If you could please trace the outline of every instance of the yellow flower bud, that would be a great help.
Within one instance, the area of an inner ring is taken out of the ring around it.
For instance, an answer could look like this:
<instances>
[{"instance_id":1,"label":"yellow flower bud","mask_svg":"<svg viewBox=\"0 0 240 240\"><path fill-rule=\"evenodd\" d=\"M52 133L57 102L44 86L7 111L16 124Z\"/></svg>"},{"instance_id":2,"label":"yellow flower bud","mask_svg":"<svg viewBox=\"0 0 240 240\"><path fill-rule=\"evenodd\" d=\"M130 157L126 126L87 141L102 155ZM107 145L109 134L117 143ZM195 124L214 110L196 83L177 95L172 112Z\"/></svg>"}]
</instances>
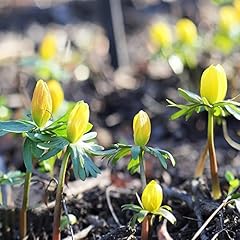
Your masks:
<instances>
[{"instance_id":1,"label":"yellow flower bud","mask_svg":"<svg viewBox=\"0 0 240 240\"><path fill-rule=\"evenodd\" d=\"M76 103L69 116L69 117L67 125L67 136L68 140L72 143L74 143L76 142L82 137L86 130L88 125L90 112L89 113L89 108L88 104L83 101L78 101L80 102Z\"/></svg>"},{"instance_id":2,"label":"yellow flower bud","mask_svg":"<svg viewBox=\"0 0 240 240\"><path fill-rule=\"evenodd\" d=\"M219 13L219 24L221 28L227 31L231 31L232 29L236 27L237 24L239 24L239 18L238 14L237 9L232 6L224 6L220 8Z\"/></svg>"},{"instance_id":3,"label":"yellow flower bud","mask_svg":"<svg viewBox=\"0 0 240 240\"><path fill-rule=\"evenodd\" d=\"M217 66L212 65L205 69L201 77L200 90L200 94L201 96L206 98L210 104L224 100L227 90L227 81L226 74L223 68L220 64L216 65Z\"/></svg>"},{"instance_id":4,"label":"yellow flower bud","mask_svg":"<svg viewBox=\"0 0 240 240\"><path fill-rule=\"evenodd\" d=\"M197 31L196 25L190 20L186 18L181 18L183 19L178 20L176 24L176 30L177 38L182 42L188 44L192 44L196 42L198 36Z\"/></svg>"},{"instance_id":5,"label":"yellow flower bud","mask_svg":"<svg viewBox=\"0 0 240 240\"><path fill-rule=\"evenodd\" d=\"M149 30L150 38L153 44L157 46L158 47L166 47L170 45L172 41L172 37L170 29L168 25L160 22L159 22L152 25Z\"/></svg>"},{"instance_id":6,"label":"yellow flower bud","mask_svg":"<svg viewBox=\"0 0 240 240\"><path fill-rule=\"evenodd\" d=\"M150 212L158 211L162 203L163 198L163 194L161 186L155 181L153 179L151 182L147 184L142 194L141 200L143 205L144 209L149 211Z\"/></svg>"},{"instance_id":7,"label":"yellow flower bud","mask_svg":"<svg viewBox=\"0 0 240 240\"><path fill-rule=\"evenodd\" d=\"M52 100L52 111L53 113L57 112L57 111L61 105L64 99L64 93L60 83L58 81L54 80L49 80L47 83L51 96Z\"/></svg>"},{"instance_id":8,"label":"yellow flower bud","mask_svg":"<svg viewBox=\"0 0 240 240\"><path fill-rule=\"evenodd\" d=\"M56 54L57 49L56 45L56 37L52 34L47 34L43 39L40 46L39 51L39 53L42 58L47 60L53 58Z\"/></svg>"},{"instance_id":9,"label":"yellow flower bud","mask_svg":"<svg viewBox=\"0 0 240 240\"><path fill-rule=\"evenodd\" d=\"M141 109L134 117L133 122L133 126L134 140L135 144L141 146L145 146L148 142L150 137L151 131L151 123L148 114L142 110Z\"/></svg>"},{"instance_id":10,"label":"yellow flower bud","mask_svg":"<svg viewBox=\"0 0 240 240\"><path fill-rule=\"evenodd\" d=\"M32 117L34 121L39 127L43 127L51 117L52 113L52 101L50 93L47 84L42 80L38 80L37 83L33 93L32 102Z\"/></svg>"}]
</instances>

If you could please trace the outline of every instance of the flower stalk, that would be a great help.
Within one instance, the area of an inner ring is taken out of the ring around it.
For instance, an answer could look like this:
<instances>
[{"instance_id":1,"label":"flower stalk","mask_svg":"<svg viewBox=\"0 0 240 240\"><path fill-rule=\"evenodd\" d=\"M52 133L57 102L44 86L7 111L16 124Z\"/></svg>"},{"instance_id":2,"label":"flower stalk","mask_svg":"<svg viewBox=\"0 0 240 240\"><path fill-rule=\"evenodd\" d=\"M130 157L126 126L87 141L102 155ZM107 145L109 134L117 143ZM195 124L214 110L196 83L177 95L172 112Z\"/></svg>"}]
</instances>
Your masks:
<instances>
[{"instance_id":1,"label":"flower stalk","mask_svg":"<svg viewBox=\"0 0 240 240\"><path fill-rule=\"evenodd\" d=\"M54 210L53 232L52 240L60 240L61 238L60 225L61 215L61 211L62 195L65 181L65 177L68 163L70 153L69 153L68 149L67 149L63 157L63 158L60 171L59 180L57 188L56 198L56 202Z\"/></svg>"},{"instance_id":2,"label":"flower stalk","mask_svg":"<svg viewBox=\"0 0 240 240\"><path fill-rule=\"evenodd\" d=\"M20 239L24 239L27 233L27 212L29 204L29 197L30 187L31 177L32 173L28 171L27 171L25 176L24 189L22 205L22 208L20 210Z\"/></svg>"},{"instance_id":3,"label":"flower stalk","mask_svg":"<svg viewBox=\"0 0 240 240\"><path fill-rule=\"evenodd\" d=\"M218 169L216 155L214 141L214 117L211 111L209 111L208 114L208 148L210 160L210 166L212 182L212 195L213 199L217 200L218 199L221 197L221 193L218 175Z\"/></svg>"}]
</instances>

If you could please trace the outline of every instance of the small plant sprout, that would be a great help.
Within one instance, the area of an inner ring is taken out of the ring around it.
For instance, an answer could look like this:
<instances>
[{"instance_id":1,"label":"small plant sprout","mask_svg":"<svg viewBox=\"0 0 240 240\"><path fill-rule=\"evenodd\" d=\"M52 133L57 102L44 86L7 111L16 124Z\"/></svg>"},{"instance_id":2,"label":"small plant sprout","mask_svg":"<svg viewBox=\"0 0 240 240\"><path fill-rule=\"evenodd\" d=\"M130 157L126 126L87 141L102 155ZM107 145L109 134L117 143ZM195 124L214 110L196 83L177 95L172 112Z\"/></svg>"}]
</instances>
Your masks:
<instances>
[{"instance_id":1,"label":"small plant sprout","mask_svg":"<svg viewBox=\"0 0 240 240\"><path fill-rule=\"evenodd\" d=\"M235 178L235 177L231 171L226 171L225 174L225 178L227 181L229 185L228 194L229 195L231 195L233 193L239 188L240 184L240 180L237 178Z\"/></svg>"},{"instance_id":2,"label":"small plant sprout","mask_svg":"<svg viewBox=\"0 0 240 240\"><path fill-rule=\"evenodd\" d=\"M170 107L175 107L180 109L169 118L172 120L174 120L184 115L186 120L190 118L194 112L199 113L205 110L208 112L208 128L207 133L208 136L207 147L210 159L210 164L212 183L212 195L214 199L218 199L221 197L221 193L219 181L218 176L218 169L215 149L214 140L214 125L217 119L220 124L225 116L231 115L240 121L240 104L232 99L224 100L227 90L227 80L225 72L222 66L218 64L217 66L212 65L207 68L203 73L201 77L200 90L200 96L196 94L189 91L184 90L180 88L178 89L179 93L187 102L185 105L181 104L177 104L171 101L172 100L167 100ZM201 176L203 172L205 163L205 157L202 157L199 162L196 169L195 176Z\"/></svg>"},{"instance_id":3,"label":"small plant sprout","mask_svg":"<svg viewBox=\"0 0 240 240\"><path fill-rule=\"evenodd\" d=\"M130 221L130 225L133 227L136 223L137 220L139 223L143 223L141 239L146 240L150 239L149 236L149 229L155 217L158 216L160 221L163 218L165 218L173 224L176 222L176 218L174 216L171 212L171 207L164 205L162 207L163 196L163 192L161 186L155 181L153 180L148 183L144 189L140 201L140 197L136 194L139 205L130 204L126 204L122 206L123 211L124 210L130 210L134 212L134 214Z\"/></svg>"},{"instance_id":4,"label":"small plant sprout","mask_svg":"<svg viewBox=\"0 0 240 240\"><path fill-rule=\"evenodd\" d=\"M112 149L108 150L104 155L114 164L116 164L118 160L130 154L131 156L130 160L128 164L128 169L132 175L139 170L141 179L142 191L144 191L146 184L146 180L144 158L144 153L146 152L157 158L162 166L167 170L167 164L166 160L170 160L173 166L175 166L175 161L172 155L168 151L148 146L147 145L149 141L151 133L151 122L147 113L141 110L134 116L133 123L133 136L135 145L127 145L118 143L114 145ZM142 224L142 237L148 235L148 218L146 218ZM154 184L150 184L150 186L145 189L155 189L151 186L158 186ZM144 196L148 196L145 193ZM147 239L146 237L141 239ZM160 190L161 187L158 185ZM145 190L148 192L150 190ZM143 220L145 216L143 216Z\"/></svg>"},{"instance_id":5,"label":"small plant sprout","mask_svg":"<svg viewBox=\"0 0 240 240\"><path fill-rule=\"evenodd\" d=\"M140 170L140 174L142 187L142 190L146 187L146 179L144 167L144 152L148 153L155 157L159 160L161 165L167 170L167 164L166 160L170 160L173 166L175 166L175 161L172 155L168 151L148 146L147 145L150 138L151 130L151 122L147 113L141 110L134 116L133 123L133 133L134 141L135 145L129 145L118 143L113 145L113 147L105 152L105 155L109 160L112 164L116 164L118 160L129 155L132 155L128 164L128 169L132 175L133 174Z\"/></svg>"},{"instance_id":6,"label":"small plant sprout","mask_svg":"<svg viewBox=\"0 0 240 240\"><path fill-rule=\"evenodd\" d=\"M52 107L52 102L50 94L47 85L43 80L39 80L36 85L33 95L32 100L32 111L31 109L32 116L32 120L29 121L25 120L4 121L0 121L0 134L1 136L11 132L24 134L25 138L23 149L23 157L26 170L24 185L24 191L23 196L22 207L20 213L20 236L22 240L25 237L27 232L27 212L29 200L29 195L31 178L32 170L32 156L37 158L44 152L37 148L37 143L41 141L42 131L51 117Z\"/></svg>"}]
</instances>

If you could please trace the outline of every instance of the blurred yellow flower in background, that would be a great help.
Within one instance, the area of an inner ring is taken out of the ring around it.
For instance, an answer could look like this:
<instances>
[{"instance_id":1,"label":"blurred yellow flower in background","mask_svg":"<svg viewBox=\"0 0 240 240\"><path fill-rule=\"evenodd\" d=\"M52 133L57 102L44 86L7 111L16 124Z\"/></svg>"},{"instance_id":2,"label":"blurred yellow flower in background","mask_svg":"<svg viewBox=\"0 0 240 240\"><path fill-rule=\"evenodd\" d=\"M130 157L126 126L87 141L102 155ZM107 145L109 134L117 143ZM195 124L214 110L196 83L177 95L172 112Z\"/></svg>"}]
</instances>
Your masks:
<instances>
[{"instance_id":1,"label":"blurred yellow flower in background","mask_svg":"<svg viewBox=\"0 0 240 240\"><path fill-rule=\"evenodd\" d=\"M239 16L238 16L240 13L237 12L236 8L235 8L232 6L224 6L219 9L219 24L220 28L221 28L226 31L230 31L234 28L239 24Z\"/></svg>"},{"instance_id":2,"label":"blurred yellow flower in background","mask_svg":"<svg viewBox=\"0 0 240 240\"><path fill-rule=\"evenodd\" d=\"M150 39L153 44L158 47L165 47L169 46L172 42L172 36L170 28L167 24L160 22L156 23L154 23L154 24L150 26L149 31Z\"/></svg>"},{"instance_id":3,"label":"blurred yellow flower in background","mask_svg":"<svg viewBox=\"0 0 240 240\"><path fill-rule=\"evenodd\" d=\"M196 25L190 20L186 18L181 18L183 19L178 20L176 24L176 34L178 39L182 42L186 44L191 44L191 45L195 43L197 39L198 36L197 29Z\"/></svg>"},{"instance_id":4,"label":"blurred yellow flower in background","mask_svg":"<svg viewBox=\"0 0 240 240\"><path fill-rule=\"evenodd\" d=\"M56 113L59 108L63 102L64 98L64 92L60 83L57 81L53 79L51 81L50 79L47 83L51 96L52 100L52 112L55 113Z\"/></svg>"},{"instance_id":5,"label":"blurred yellow flower in background","mask_svg":"<svg viewBox=\"0 0 240 240\"><path fill-rule=\"evenodd\" d=\"M42 58L46 60L52 59L56 54L57 50L57 41L55 35L48 33L43 39L39 48L39 53L41 57Z\"/></svg>"}]
</instances>

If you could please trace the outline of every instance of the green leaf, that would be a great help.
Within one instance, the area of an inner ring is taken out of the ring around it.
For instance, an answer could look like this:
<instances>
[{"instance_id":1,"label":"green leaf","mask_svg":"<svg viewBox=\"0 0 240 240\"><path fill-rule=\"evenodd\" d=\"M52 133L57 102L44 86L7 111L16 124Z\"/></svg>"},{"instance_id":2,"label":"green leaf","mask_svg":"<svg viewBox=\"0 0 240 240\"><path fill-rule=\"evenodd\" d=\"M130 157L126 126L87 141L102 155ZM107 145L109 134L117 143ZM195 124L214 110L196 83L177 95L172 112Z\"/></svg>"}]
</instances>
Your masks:
<instances>
[{"instance_id":1,"label":"green leaf","mask_svg":"<svg viewBox=\"0 0 240 240\"><path fill-rule=\"evenodd\" d=\"M116 153L110 157L109 156L109 161L113 162L112 163L112 164L116 164L117 161L122 158L130 154L131 148L132 147L125 147L121 148L121 146Z\"/></svg>"},{"instance_id":2,"label":"green leaf","mask_svg":"<svg viewBox=\"0 0 240 240\"><path fill-rule=\"evenodd\" d=\"M183 109L182 109L176 112L170 116L170 120L175 120L185 115L186 115L186 113L190 110L187 108Z\"/></svg>"},{"instance_id":3,"label":"green leaf","mask_svg":"<svg viewBox=\"0 0 240 240\"><path fill-rule=\"evenodd\" d=\"M240 109L234 105L226 105L225 108L230 114L238 120L240 120Z\"/></svg>"},{"instance_id":4,"label":"green leaf","mask_svg":"<svg viewBox=\"0 0 240 240\"><path fill-rule=\"evenodd\" d=\"M176 220L175 216L169 211L166 209L162 207L160 207L159 211L156 213L158 214L167 219L167 220L173 224L175 224Z\"/></svg>"},{"instance_id":5,"label":"green leaf","mask_svg":"<svg viewBox=\"0 0 240 240\"><path fill-rule=\"evenodd\" d=\"M138 222L140 223L143 222L144 218L146 217L149 212L150 211L145 210L141 210L140 212L136 214Z\"/></svg>"},{"instance_id":6,"label":"green leaf","mask_svg":"<svg viewBox=\"0 0 240 240\"><path fill-rule=\"evenodd\" d=\"M91 132L84 134L81 139L81 141L87 142L88 141L95 139L97 137L97 133L95 132Z\"/></svg>"},{"instance_id":7,"label":"green leaf","mask_svg":"<svg viewBox=\"0 0 240 240\"><path fill-rule=\"evenodd\" d=\"M127 168L131 175L132 174L133 174L137 172L139 168L140 162L139 163L139 158L135 159L131 158L128 164Z\"/></svg>"},{"instance_id":8,"label":"green leaf","mask_svg":"<svg viewBox=\"0 0 240 240\"><path fill-rule=\"evenodd\" d=\"M139 158L139 154L141 153L141 147L139 146L134 146L134 144L131 148L131 153L132 159L136 160L137 159Z\"/></svg>"},{"instance_id":9,"label":"green leaf","mask_svg":"<svg viewBox=\"0 0 240 240\"><path fill-rule=\"evenodd\" d=\"M5 131L0 129L0 136L4 136L6 134L10 132Z\"/></svg>"},{"instance_id":10,"label":"green leaf","mask_svg":"<svg viewBox=\"0 0 240 240\"><path fill-rule=\"evenodd\" d=\"M121 206L122 211L130 210L135 212L139 212L143 209L139 206L134 204L125 204Z\"/></svg>"},{"instance_id":11,"label":"green leaf","mask_svg":"<svg viewBox=\"0 0 240 240\"><path fill-rule=\"evenodd\" d=\"M60 227L61 231L65 229L70 225L72 225L76 223L77 221L77 220L76 216L72 214L68 214L68 215L61 216L61 218Z\"/></svg>"},{"instance_id":12,"label":"green leaf","mask_svg":"<svg viewBox=\"0 0 240 240\"><path fill-rule=\"evenodd\" d=\"M28 172L32 172L33 168L32 163L32 145L31 147L32 143L31 140L28 138L26 138L23 146L23 156L24 164Z\"/></svg>"},{"instance_id":13,"label":"green leaf","mask_svg":"<svg viewBox=\"0 0 240 240\"><path fill-rule=\"evenodd\" d=\"M39 158L40 161L48 160L50 158L57 155L62 149L56 148L52 148L54 149L50 149Z\"/></svg>"},{"instance_id":14,"label":"green leaf","mask_svg":"<svg viewBox=\"0 0 240 240\"><path fill-rule=\"evenodd\" d=\"M172 166L175 166L176 164L175 160L171 153L165 150L159 149L157 150L163 154L165 154L166 158L170 160L172 164Z\"/></svg>"},{"instance_id":15,"label":"green leaf","mask_svg":"<svg viewBox=\"0 0 240 240\"><path fill-rule=\"evenodd\" d=\"M167 165L166 160L158 150L151 147L146 147L143 149L147 150L145 151L157 158L160 162L160 163L163 167L163 168L167 169Z\"/></svg>"},{"instance_id":16,"label":"green leaf","mask_svg":"<svg viewBox=\"0 0 240 240\"><path fill-rule=\"evenodd\" d=\"M22 184L24 181L25 173L23 173L19 171L11 171L9 172L5 174L4 174L0 172L0 185L13 185Z\"/></svg>"},{"instance_id":17,"label":"green leaf","mask_svg":"<svg viewBox=\"0 0 240 240\"><path fill-rule=\"evenodd\" d=\"M37 127L36 126L30 123L16 120L17 121L14 120L10 121L0 121L0 130L3 131L15 133L20 133L27 132L32 130Z\"/></svg>"},{"instance_id":18,"label":"green leaf","mask_svg":"<svg viewBox=\"0 0 240 240\"><path fill-rule=\"evenodd\" d=\"M102 173L101 172L99 168L95 165L91 159L88 154L84 153L83 152L82 156L84 160L84 165L85 171L87 176L91 175L91 176L96 178L98 174Z\"/></svg>"},{"instance_id":19,"label":"green leaf","mask_svg":"<svg viewBox=\"0 0 240 240\"><path fill-rule=\"evenodd\" d=\"M200 103L201 105L202 101L202 100L200 96L196 94L186 90L179 88L178 87L178 91L181 96L188 102L193 103Z\"/></svg>"},{"instance_id":20,"label":"green leaf","mask_svg":"<svg viewBox=\"0 0 240 240\"><path fill-rule=\"evenodd\" d=\"M78 178L84 181L86 179L86 175L85 172L83 168L84 163L81 163L80 165L80 158L79 153L77 149L76 145L69 145L70 149L71 158L73 166L73 170L75 178L78 179Z\"/></svg>"},{"instance_id":21,"label":"green leaf","mask_svg":"<svg viewBox=\"0 0 240 240\"><path fill-rule=\"evenodd\" d=\"M51 149L53 148L62 149L69 144L69 141L64 138L60 137L53 137L48 140L50 141L45 142L41 142L37 145L40 147L46 149Z\"/></svg>"},{"instance_id":22,"label":"green leaf","mask_svg":"<svg viewBox=\"0 0 240 240\"><path fill-rule=\"evenodd\" d=\"M228 170L228 171L225 172L225 179L226 179L228 183L231 183L229 182L235 179L235 178L232 172Z\"/></svg>"}]
</instances>

